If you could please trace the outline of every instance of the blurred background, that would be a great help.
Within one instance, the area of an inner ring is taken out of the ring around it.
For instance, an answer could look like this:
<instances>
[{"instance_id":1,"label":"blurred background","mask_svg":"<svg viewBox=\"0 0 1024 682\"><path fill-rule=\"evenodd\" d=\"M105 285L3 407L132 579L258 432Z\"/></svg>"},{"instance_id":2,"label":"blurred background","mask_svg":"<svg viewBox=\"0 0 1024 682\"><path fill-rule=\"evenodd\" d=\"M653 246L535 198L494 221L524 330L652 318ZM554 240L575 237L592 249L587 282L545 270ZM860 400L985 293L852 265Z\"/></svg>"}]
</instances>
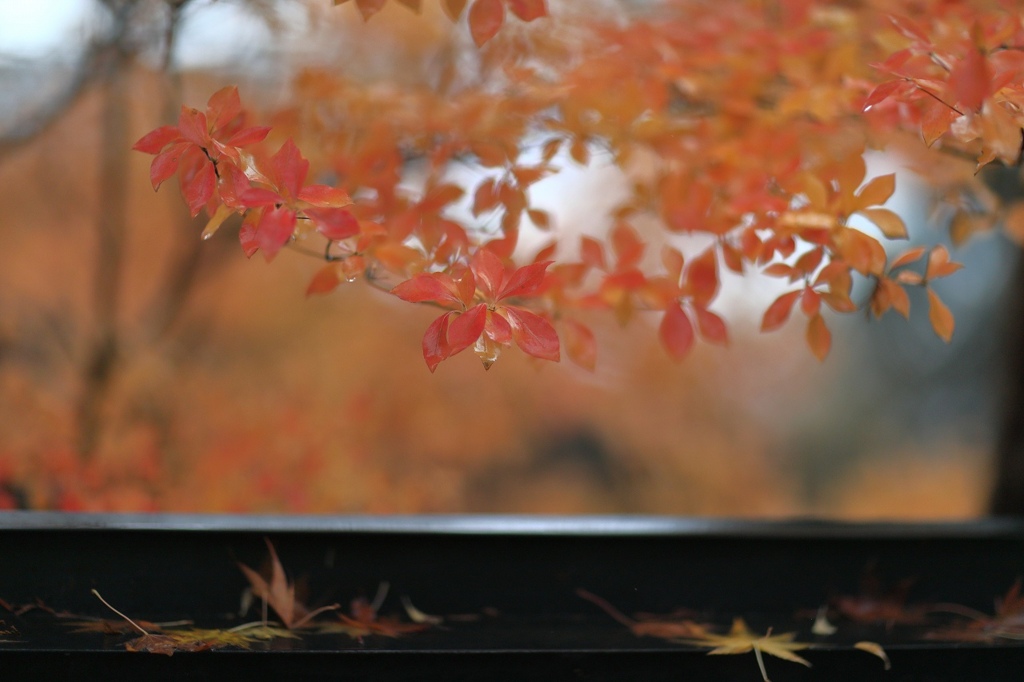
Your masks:
<instances>
[{"instance_id":1,"label":"blurred background","mask_svg":"<svg viewBox=\"0 0 1024 682\"><path fill-rule=\"evenodd\" d=\"M463 26L452 28L429 1L421 18L393 2L365 26L353 6L264 0L48 0L38 3L0 0L0 481L0 508L328 513L491 512L688 514L763 517L814 515L842 518L966 518L985 511L1000 393L1002 288L1017 254L998 234L976 236L953 254L967 269L935 287L957 317L957 331L948 346L930 332L924 299L913 299L910 323L892 313L876 322L859 315L833 319L834 349L824 364L807 352L799 322L766 336L757 331L762 311L778 292L753 278L730 282L718 309L732 321L729 349L700 345L682 365L670 362L643 318L624 329L604 317L592 320L600 345L597 371L534 362L512 351L485 373L472 353L461 354L430 375L421 358L420 337L435 314L355 283L326 297L303 297L318 261L286 251L271 265L244 258L232 229L201 243L202 218L191 221L172 182L155 194L148 181L149 157L129 150L142 133L175 119L181 102L200 107L221 84L238 83L245 104L266 112L286 110L298 74L310 68L398 85L474 70L477 57ZM600 224L621 180L597 161L536 186L534 198L565 229ZM930 218L928 197L904 174L899 207L920 242L942 240L943 228ZM587 6L626 16L646 3L610 1Z\"/></svg>"}]
</instances>

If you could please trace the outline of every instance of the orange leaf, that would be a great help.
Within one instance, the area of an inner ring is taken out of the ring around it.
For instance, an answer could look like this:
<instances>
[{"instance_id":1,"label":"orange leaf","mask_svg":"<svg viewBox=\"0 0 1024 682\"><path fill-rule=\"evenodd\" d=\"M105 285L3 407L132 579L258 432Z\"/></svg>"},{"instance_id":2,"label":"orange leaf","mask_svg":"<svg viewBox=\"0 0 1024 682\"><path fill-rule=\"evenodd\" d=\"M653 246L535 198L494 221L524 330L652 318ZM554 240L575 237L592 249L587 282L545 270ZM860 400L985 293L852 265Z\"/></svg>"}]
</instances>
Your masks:
<instances>
[{"instance_id":1,"label":"orange leaf","mask_svg":"<svg viewBox=\"0 0 1024 682\"><path fill-rule=\"evenodd\" d=\"M801 309L803 313L809 317L819 316L821 297L816 291L808 287L804 289L800 301Z\"/></svg>"},{"instance_id":2,"label":"orange leaf","mask_svg":"<svg viewBox=\"0 0 1024 682\"><path fill-rule=\"evenodd\" d=\"M313 277L306 291L306 296L317 294L325 294L330 292L337 288L341 281L336 264L329 263L318 271Z\"/></svg>"},{"instance_id":3,"label":"orange leaf","mask_svg":"<svg viewBox=\"0 0 1024 682\"><path fill-rule=\"evenodd\" d=\"M896 213L884 208L866 208L858 210L858 213L864 216L878 227L887 238L894 239L906 239L908 235L906 227L903 221Z\"/></svg>"},{"instance_id":4,"label":"orange leaf","mask_svg":"<svg viewBox=\"0 0 1024 682\"><path fill-rule=\"evenodd\" d=\"M664 347L675 361L680 361L685 357L693 345L694 337L694 331L691 321L679 304L675 302L667 308L659 328L659 336Z\"/></svg>"},{"instance_id":5,"label":"orange leaf","mask_svg":"<svg viewBox=\"0 0 1024 682\"><path fill-rule=\"evenodd\" d=\"M826 325L821 315L816 315L809 320L806 335L807 342L813 354L817 357L819 361L823 361L827 356L829 352L831 344L831 334Z\"/></svg>"},{"instance_id":6,"label":"orange leaf","mask_svg":"<svg viewBox=\"0 0 1024 682\"><path fill-rule=\"evenodd\" d=\"M885 174L874 178L866 184L856 193L855 210L882 205L891 197L895 190L895 173Z\"/></svg>"},{"instance_id":7,"label":"orange leaf","mask_svg":"<svg viewBox=\"0 0 1024 682\"><path fill-rule=\"evenodd\" d=\"M929 280L945 277L954 273L963 267L961 264L949 261L949 252L944 246L938 245L933 249L929 255L925 278Z\"/></svg>"},{"instance_id":8,"label":"orange leaf","mask_svg":"<svg viewBox=\"0 0 1024 682\"><path fill-rule=\"evenodd\" d=\"M762 332L772 331L782 326L788 319L795 303L802 293L801 289L781 295L773 302L766 311L763 317L761 327Z\"/></svg>"},{"instance_id":9,"label":"orange leaf","mask_svg":"<svg viewBox=\"0 0 1024 682\"><path fill-rule=\"evenodd\" d=\"M912 248L903 253L892 262L890 269L894 269L906 265L919 259L923 256L927 248L922 246Z\"/></svg>"},{"instance_id":10,"label":"orange leaf","mask_svg":"<svg viewBox=\"0 0 1024 682\"><path fill-rule=\"evenodd\" d=\"M949 309L932 289L928 287L929 311L929 319L937 335L946 342L949 343L953 334L955 324L953 315Z\"/></svg>"},{"instance_id":11,"label":"orange leaf","mask_svg":"<svg viewBox=\"0 0 1024 682\"><path fill-rule=\"evenodd\" d=\"M477 47L481 47L495 36L500 29L504 21L504 5L501 0L475 0L469 11L468 20L472 37Z\"/></svg>"}]
</instances>

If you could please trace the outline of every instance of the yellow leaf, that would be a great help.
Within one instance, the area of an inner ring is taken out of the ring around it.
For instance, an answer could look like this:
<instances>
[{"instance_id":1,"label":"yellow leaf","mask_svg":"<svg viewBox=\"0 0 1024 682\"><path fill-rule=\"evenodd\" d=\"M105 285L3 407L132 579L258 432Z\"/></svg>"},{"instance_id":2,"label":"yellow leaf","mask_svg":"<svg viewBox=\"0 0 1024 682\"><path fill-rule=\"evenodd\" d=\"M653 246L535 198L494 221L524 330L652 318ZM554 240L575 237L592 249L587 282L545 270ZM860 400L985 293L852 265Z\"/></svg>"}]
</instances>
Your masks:
<instances>
[{"instance_id":1,"label":"yellow leaf","mask_svg":"<svg viewBox=\"0 0 1024 682\"><path fill-rule=\"evenodd\" d=\"M885 670L891 670L891 663L884 649L878 643L867 641L860 641L854 644L855 648L877 656L883 661Z\"/></svg>"},{"instance_id":2,"label":"yellow leaf","mask_svg":"<svg viewBox=\"0 0 1024 682\"><path fill-rule=\"evenodd\" d=\"M764 635L756 635L749 630L742 618L736 618L729 633L725 635L705 633L686 642L700 646L713 647L708 655L721 655L740 654L753 651L764 681L769 682L762 655L766 654L792 662L811 667L809 662L793 652L809 648L808 644L794 641L795 633L787 633L772 635L770 630Z\"/></svg>"},{"instance_id":3,"label":"yellow leaf","mask_svg":"<svg viewBox=\"0 0 1024 682\"><path fill-rule=\"evenodd\" d=\"M217 209L213 216L210 218L201 234L202 240L209 240L216 232L227 218L233 213L232 209L222 203Z\"/></svg>"}]
</instances>

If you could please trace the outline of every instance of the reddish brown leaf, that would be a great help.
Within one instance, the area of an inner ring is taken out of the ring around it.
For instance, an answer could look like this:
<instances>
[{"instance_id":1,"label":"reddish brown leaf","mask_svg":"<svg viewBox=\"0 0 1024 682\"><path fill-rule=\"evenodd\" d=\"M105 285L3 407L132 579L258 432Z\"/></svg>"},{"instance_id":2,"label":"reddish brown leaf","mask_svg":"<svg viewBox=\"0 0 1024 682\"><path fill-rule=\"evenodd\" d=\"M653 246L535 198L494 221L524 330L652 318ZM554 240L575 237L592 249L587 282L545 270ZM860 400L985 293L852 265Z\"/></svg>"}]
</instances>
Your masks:
<instances>
[{"instance_id":1,"label":"reddish brown leaf","mask_svg":"<svg viewBox=\"0 0 1024 682\"><path fill-rule=\"evenodd\" d=\"M481 47L495 36L500 29L504 21L504 5L501 0L474 0L469 12L468 21L472 37L477 47Z\"/></svg>"},{"instance_id":2,"label":"reddish brown leaf","mask_svg":"<svg viewBox=\"0 0 1024 682\"><path fill-rule=\"evenodd\" d=\"M571 361L579 366L591 371L595 370L597 355L597 346L595 336L588 326L573 320L567 320L563 322L566 353Z\"/></svg>"},{"instance_id":3,"label":"reddish brown leaf","mask_svg":"<svg viewBox=\"0 0 1024 682\"><path fill-rule=\"evenodd\" d=\"M461 17L467 3L467 0L442 0L442 8L444 9L445 13L452 21L456 21Z\"/></svg>"},{"instance_id":4,"label":"reddish brown leaf","mask_svg":"<svg viewBox=\"0 0 1024 682\"><path fill-rule=\"evenodd\" d=\"M825 323L823 317L819 314L810 318L807 329L806 336L807 342L812 352L819 361L823 361L828 354L831 346L831 334Z\"/></svg>"}]
</instances>

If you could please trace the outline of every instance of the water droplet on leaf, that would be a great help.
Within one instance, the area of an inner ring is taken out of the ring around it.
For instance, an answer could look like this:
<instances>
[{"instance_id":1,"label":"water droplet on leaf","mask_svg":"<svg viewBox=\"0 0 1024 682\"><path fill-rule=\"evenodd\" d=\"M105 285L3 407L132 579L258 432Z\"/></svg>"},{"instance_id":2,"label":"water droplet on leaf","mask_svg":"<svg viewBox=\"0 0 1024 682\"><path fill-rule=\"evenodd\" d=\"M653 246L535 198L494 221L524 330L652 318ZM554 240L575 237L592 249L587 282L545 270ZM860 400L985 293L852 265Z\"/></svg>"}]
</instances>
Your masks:
<instances>
[{"instance_id":1,"label":"water droplet on leaf","mask_svg":"<svg viewBox=\"0 0 1024 682\"><path fill-rule=\"evenodd\" d=\"M480 358L485 370L489 369L498 358L501 350L500 346L483 334L476 342L474 349L475 354Z\"/></svg>"}]
</instances>

